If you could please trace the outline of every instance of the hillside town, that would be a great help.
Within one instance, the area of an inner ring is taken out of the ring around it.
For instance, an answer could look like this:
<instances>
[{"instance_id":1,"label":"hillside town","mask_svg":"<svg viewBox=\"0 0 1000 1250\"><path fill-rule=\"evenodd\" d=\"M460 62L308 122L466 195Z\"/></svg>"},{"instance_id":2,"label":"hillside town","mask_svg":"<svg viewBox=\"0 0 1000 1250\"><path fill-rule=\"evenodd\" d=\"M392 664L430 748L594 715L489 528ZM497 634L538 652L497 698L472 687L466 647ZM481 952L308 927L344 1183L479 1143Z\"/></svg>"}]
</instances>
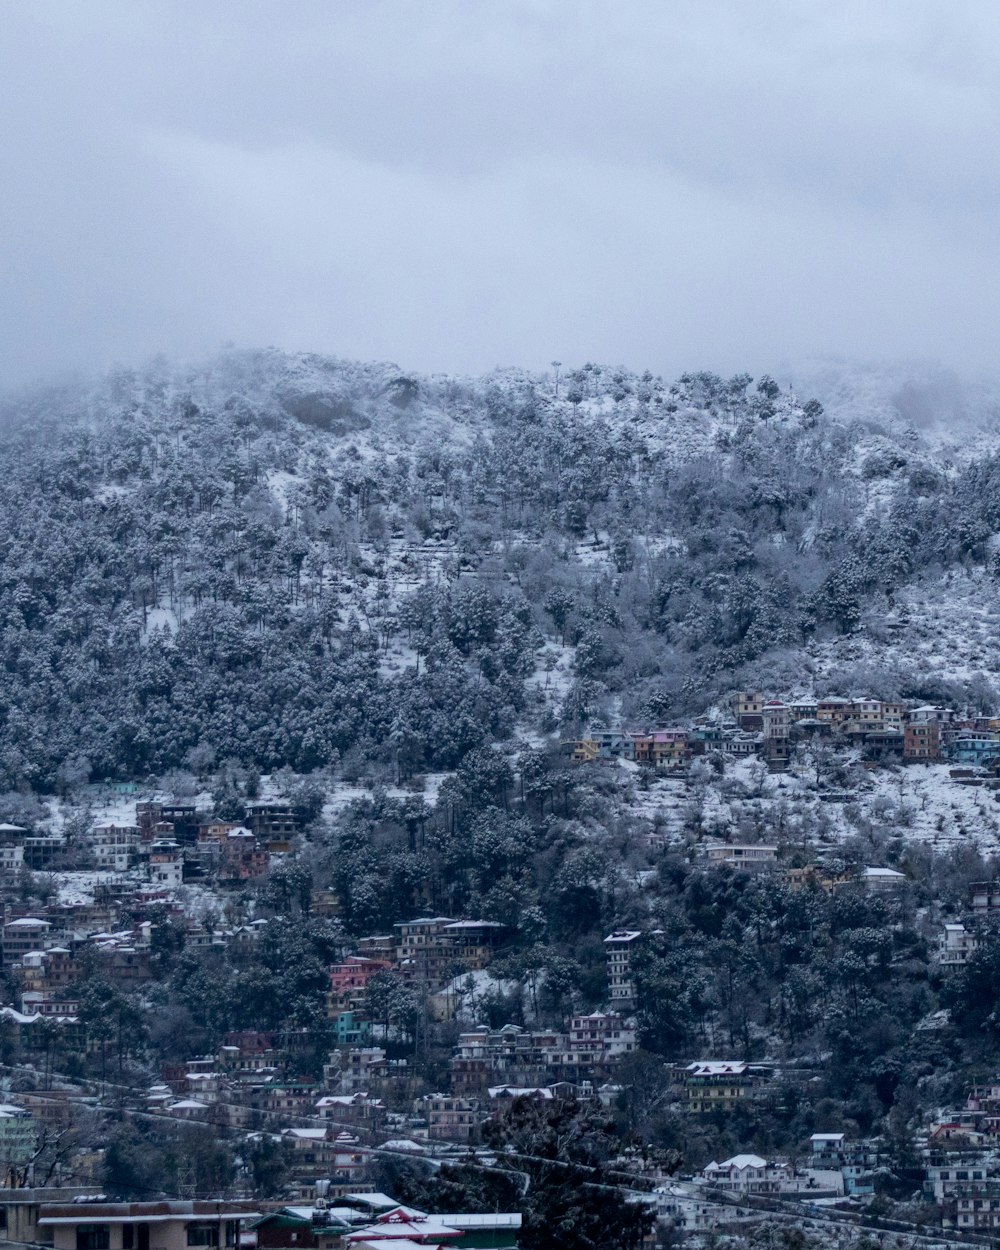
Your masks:
<instances>
[{"instance_id":1,"label":"hillside town","mask_svg":"<svg viewBox=\"0 0 1000 1250\"><path fill-rule=\"evenodd\" d=\"M987 4L794 5L310 0L0 0L4 55L0 120L0 1250L1000 1250L1000 246L1000 16Z\"/></svg>"},{"instance_id":2,"label":"hillside town","mask_svg":"<svg viewBox=\"0 0 1000 1250\"><path fill-rule=\"evenodd\" d=\"M949 762L960 768L983 770L980 775L1000 776L1000 717L969 714L952 708L932 705L909 705L903 701L830 697L785 701L757 692L740 692L732 697L729 716L698 717L689 725L640 731L609 728L594 724L583 737L562 743L565 754L575 765L622 760L660 768L682 766L695 757L717 752L724 758L760 757L772 772L786 771L800 749L814 743L827 744L836 751L857 750L866 764ZM959 774L963 780L976 774Z\"/></svg>"},{"instance_id":3,"label":"hillside town","mask_svg":"<svg viewBox=\"0 0 1000 1250\"><path fill-rule=\"evenodd\" d=\"M494 1168L498 1126L525 1104L583 1106L612 1115L627 1103L643 1043L638 1019L644 952L664 945L666 934L648 925L605 934L603 984L589 1010L566 1014L558 1026L540 1025L535 1012L504 1020L492 973L516 936L506 924L472 915L419 915L354 939L336 938L312 1024L224 1030L214 1051L163 1064L146 1086L137 1083L124 1034L155 1011L155 987L170 948L239 966L254 958L275 922L260 908L260 892L303 848L304 814L289 799L251 800L239 820L225 820L194 801L143 799L121 786L107 801L135 812L132 822L97 821L73 835L1 824L3 911L1 942L4 983L16 996L0 1008L4 1104L0 1109L0 1162L7 1187L0 1197L10 1239L28 1244L118 1250L148 1243L150 1224L162 1225L163 1244L243 1245L409 1250L410 1245L514 1246L521 1216L511 1212L430 1214L380 1191L389 1159L410 1166ZM783 703L745 692L733 697L733 718L645 735L595 729L571 746L573 763L633 762L670 775L701 755L747 743L778 771L788 767L799 743L823 738L833 749L860 750L905 763L953 760L960 779L993 777L1000 722L935 707L837 699ZM764 1204L834 1222L887 1216L880 1178L899 1165L891 1141L837 1131L835 1123L802 1139L798 1152L764 1157L748 1149L684 1172L669 1150L625 1150L610 1163L625 1190L657 1217L649 1247L668 1231L691 1239L752 1223ZM104 1194L109 1158L79 1128L111 1115L226 1136L248 1154L268 1142L281 1162L278 1190L264 1198L246 1166L219 1201L110 1202ZM1000 1087L986 1081L926 1122L908 1166L921 1202L905 1218L954 1232L1000 1229ZM730 1044L666 1058L657 1068L657 1097L679 1118L715 1126L737 1125L781 1090L808 1089L820 1066L745 1056ZM914 886L903 871L881 864L837 864L775 844L706 840L691 851L700 872L781 880L792 892L850 896L858 891L908 907ZM1000 881L976 881L958 912L939 923L932 956L937 976L949 978L968 966L1000 914ZM307 915L336 930L342 906L335 890L310 892Z\"/></svg>"}]
</instances>

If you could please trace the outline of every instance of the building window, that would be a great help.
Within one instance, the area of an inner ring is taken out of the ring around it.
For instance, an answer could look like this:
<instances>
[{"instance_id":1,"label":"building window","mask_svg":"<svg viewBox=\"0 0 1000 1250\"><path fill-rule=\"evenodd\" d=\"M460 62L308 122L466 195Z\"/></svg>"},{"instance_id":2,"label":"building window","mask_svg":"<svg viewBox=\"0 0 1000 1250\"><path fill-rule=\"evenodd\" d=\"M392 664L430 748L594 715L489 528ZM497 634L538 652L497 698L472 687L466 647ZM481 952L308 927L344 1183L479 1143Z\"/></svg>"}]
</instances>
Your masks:
<instances>
[{"instance_id":1,"label":"building window","mask_svg":"<svg viewBox=\"0 0 1000 1250\"><path fill-rule=\"evenodd\" d=\"M106 1224L82 1224L77 1226L76 1235L76 1250L109 1250L110 1242L110 1227Z\"/></svg>"},{"instance_id":2,"label":"building window","mask_svg":"<svg viewBox=\"0 0 1000 1250\"><path fill-rule=\"evenodd\" d=\"M207 1224L188 1224L187 1229L187 1245L197 1247L219 1247L219 1229L216 1223Z\"/></svg>"}]
</instances>

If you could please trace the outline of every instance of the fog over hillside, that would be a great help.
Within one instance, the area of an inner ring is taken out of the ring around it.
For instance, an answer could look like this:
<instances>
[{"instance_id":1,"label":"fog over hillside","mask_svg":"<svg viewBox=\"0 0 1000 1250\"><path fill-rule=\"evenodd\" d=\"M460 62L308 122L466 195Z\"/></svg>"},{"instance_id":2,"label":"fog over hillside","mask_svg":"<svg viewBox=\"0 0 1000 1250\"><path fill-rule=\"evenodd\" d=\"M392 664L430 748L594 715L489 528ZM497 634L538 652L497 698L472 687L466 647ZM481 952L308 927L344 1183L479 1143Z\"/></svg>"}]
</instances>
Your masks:
<instances>
[{"instance_id":1,"label":"fog over hillside","mask_svg":"<svg viewBox=\"0 0 1000 1250\"><path fill-rule=\"evenodd\" d=\"M826 6L731 0L494 1L0 0L0 276L0 1222L10 1250L890 1250L993 1245L1000 1225L1000 170L1000 7L912 0Z\"/></svg>"},{"instance_id":2,"label":"fog over hillside","mask_svg":"<svg viewBox=\"0 0 1000 1250\"><path fill-rule=\"evenodd\" d=\"M892 425L912 426L930 436L959 440L969 431L994 431L1000 422L1000 380L987 375L962 378L954 371L930 364L863 363L819 358L779 371L779 376L788 378L799 390L819 396L831 417L840 420L875 420Z\"/></svg>"},{"instance_id":3,"label":"fog over hillside","mask_svg":"<svg viewBox=\"0 0 1000 1250\"><path fill-rule=\"evenodd\" d=\"M540 375L508 370L476 379L405 374L395 367L232 348L195 366L158 362L8 401L3 439L6 586L14 609L3 638L11 681L5 697L8 784L54 779L70 754L97 776L125 778L179 764L198 746L263 767L316 767L340 752L396 760L404 737L410 766L453 766L479 737L571 731L595 714L666 717L703 710L729 689L769 672L771 688L800 693L823 670L848 694L956 696L993 710L996 665L961 612L954 615L947 661L928 671L914 629L890 647L879 626L890 609L940 600L955 577L976 578L978 601L994 611L993 540L999 506L988 396L938 373L825 367L784 390L770 377L686 374L676 381L590 364ZM540 691L537 666L551 646L560 648L565 679L559 690ZM289 666L322 662L309 685L291 683ZM450 725L442 741L428 727L435 715Z\"/></svg>"}]
</instances>

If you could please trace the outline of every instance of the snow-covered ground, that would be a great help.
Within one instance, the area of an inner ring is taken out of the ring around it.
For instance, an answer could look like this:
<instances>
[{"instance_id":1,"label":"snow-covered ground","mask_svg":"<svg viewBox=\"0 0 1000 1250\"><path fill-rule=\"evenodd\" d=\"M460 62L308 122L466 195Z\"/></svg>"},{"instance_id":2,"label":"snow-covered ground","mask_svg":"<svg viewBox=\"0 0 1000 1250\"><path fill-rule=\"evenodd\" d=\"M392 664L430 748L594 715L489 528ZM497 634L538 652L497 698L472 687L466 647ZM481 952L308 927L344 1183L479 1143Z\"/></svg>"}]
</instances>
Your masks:
<instances>
[{"instance_id":1,"label":"snow-covered ground","mask_svg":"<svg viewBox=\"0 0 1000 1250\"><path fill-rule=\"evenodd\" d=\"M715 776L707 766L695 764L690 778L658 778L646 787L637 787L627 806L644 823L636 829L644 837L651 831L666 844L680 844L698 837L773 842L826 850L869 829L945 852L961 846L975 847L985 855L1000 854L1000 805L994 791L953 781L947 764L923 764L854 770L859 782L840 790L836 801L826 801L817 787L816 769L804 760L786 774L771 774L755 759L727 763L724 776Z\"/></svg>"},{"instance_id":2,"label":"snow-covered ground","mask_svg":"<svg viewBox=\"0 0 1000 1250\"><path fill-rule=\"evenodd\" d=\"M455 977L445 988L444 993L455 998L455 1019L464 1024L471 1025L482 1023L482 1000L515 993L519 988L520 982L497 979L486 970L477 970Z\"/></svg>"},{"instance_id":3,"label":"snow-covered ground","mask_svg":"<svg viewBox=\"0 0 1000 1250\"><path fill-rule=\"evenodd\" d=\"M110 872L67 871L51 874L51 879L56 891L56 900L62 905L89 905L94 902L95 892L102 884L111 884L121 879L121 874Z\"/></svg>"},{"instance_id":4,"label":"snow-covered ground","mask_svg":"<svg viewBox=\"0 0 1000 1250\"><path fill-rule=\"evenodd\" d=\"M549 742L546 736L533 727L547 712L558 717L564 700L574 681L574 664L575 648L552 639L547 639L537 653L534 672L527 678L525 685L529 696L534 695L540 707L529 724L519 726L518 737L530 746L541 747Z\"/></svg>"},{"instance_id":5,"label":"snow-covered ground","mask_svg":"<svg viewBox=\"0 0 1000 1250\"><path fill-rule=\"evenodd\" d=\"M374 788L370 785L336 781L330 786L323 811L324 820L333 822L351 803L370 798ZM383 788L390 799L403 800L421 797L427 805L433 807L436 803L441 785L452 774L448 773L427 773L420 776L413 786L388 785Z\"/></svg>"},{"instance_id":6,"label":"snow-covered ground","mask_svg":"<svg viewBox=\"0 0 1000 1250\"><path fill-rule=\"evenodd\" d=\"M882 672L907 671L957 681L967 681L979 673L1000 674L1000 584L981 571L953 571L939 579L908 586L899 591L891 618L866 620L864 632L816 644L811 650L817 681L848 665L864 664Z\"/></svg>"}]
</instances>

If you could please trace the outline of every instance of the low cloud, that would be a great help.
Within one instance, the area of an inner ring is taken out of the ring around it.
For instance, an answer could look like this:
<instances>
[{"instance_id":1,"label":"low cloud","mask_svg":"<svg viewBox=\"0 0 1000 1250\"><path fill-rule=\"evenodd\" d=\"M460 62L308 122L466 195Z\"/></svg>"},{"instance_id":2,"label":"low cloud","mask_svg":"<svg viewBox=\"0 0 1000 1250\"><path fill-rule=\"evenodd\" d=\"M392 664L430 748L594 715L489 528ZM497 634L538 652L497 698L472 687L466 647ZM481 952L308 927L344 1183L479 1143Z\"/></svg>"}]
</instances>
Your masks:
<instances>
[{"instance_id":1,"label":"low cloud","mask_svg":"<svg viewBox=\"0 0 1000 1250\"><path fill-rule=\"evenodd\" d=\"M972 4L847 6L828 12L797 4L459 4L368 4L50 3L4 5L11 70L1 88L5 127L0 255L5 287L0 378L11 383L52 368L98 365L159 350L189 352L229 339L392 359L410 367L473 372L507 362L543 367L550 359L619 361L668 373L687 367L760 369L809 352L932 356L968 371L991 368L997 321L1000 174L989 157L1000 101L1000 18Z\"/></svg>"}]
</instances>

